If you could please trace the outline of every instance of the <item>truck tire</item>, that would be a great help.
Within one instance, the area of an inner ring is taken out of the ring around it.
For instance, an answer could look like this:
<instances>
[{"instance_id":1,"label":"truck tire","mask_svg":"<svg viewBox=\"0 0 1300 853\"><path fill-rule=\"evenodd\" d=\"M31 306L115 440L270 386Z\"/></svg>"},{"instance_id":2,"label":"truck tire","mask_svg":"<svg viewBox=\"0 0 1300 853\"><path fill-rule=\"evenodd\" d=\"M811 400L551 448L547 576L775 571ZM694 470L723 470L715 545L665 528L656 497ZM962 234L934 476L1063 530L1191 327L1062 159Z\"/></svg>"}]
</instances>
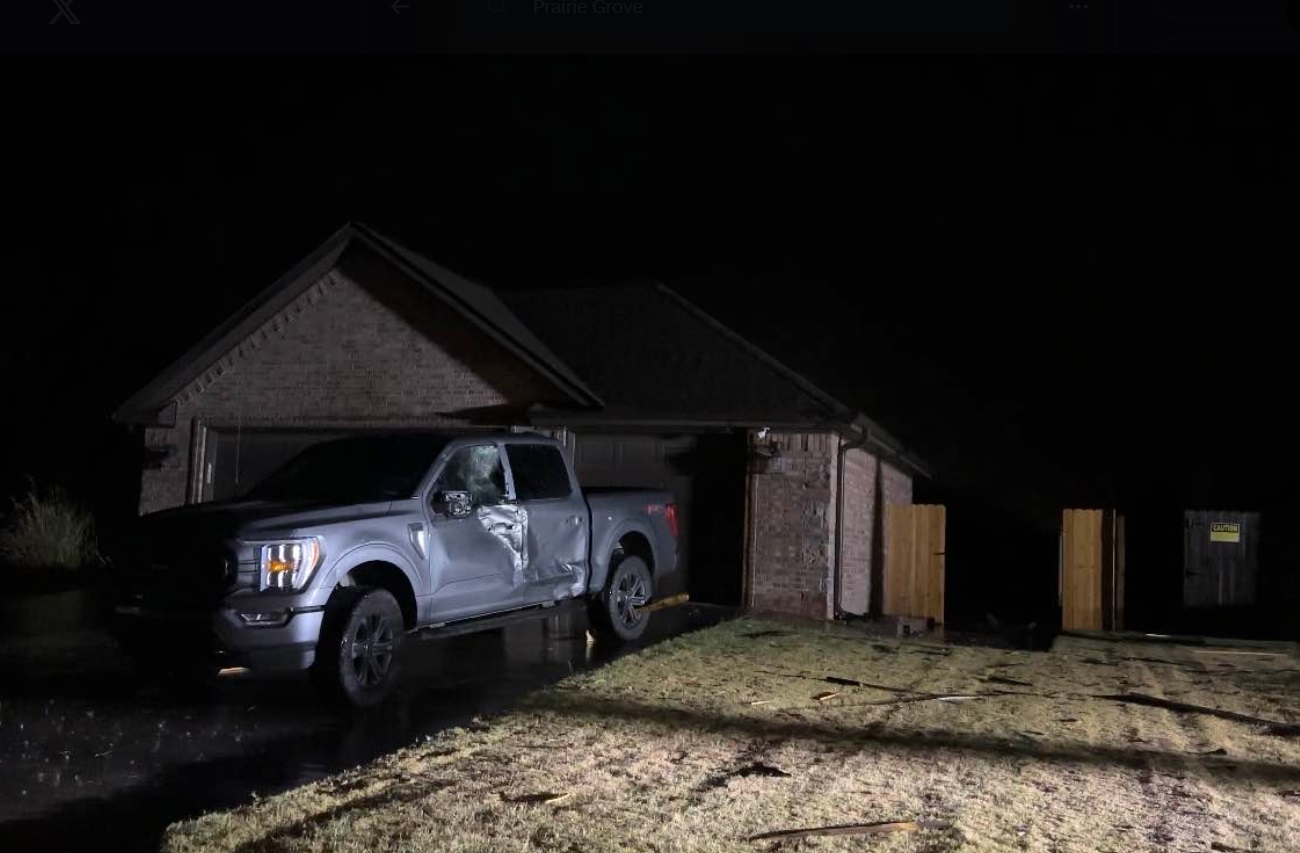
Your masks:
<instances>
[{"instance_id":1,"label":"truck tire","mask_svg":"<svg viewBox=\"0 0 1300 853\"><path fill-rule=\"evenodd\" d=\"M591 601L590 624L593 634L599 639L627 642L639 639L647 629L652 614L640 609L649 602L653 591L653 577L645 561L640 557L628 555L614 559L603 591Z\"/></svg>"},{"instance_id":2,"label":"truck tire","mask_svg":"<svg viewBox=\"0 0 1300 853\"><path fill-rule=\"evenodd\" d=\"M390 695L398 677L400 651L406 630L400 607L394 596L385 589L358 587L339 589L329 604L312 674L317 686L331 696L357 708L368 708L380 704Z\"/></svg>"}]
</instances>

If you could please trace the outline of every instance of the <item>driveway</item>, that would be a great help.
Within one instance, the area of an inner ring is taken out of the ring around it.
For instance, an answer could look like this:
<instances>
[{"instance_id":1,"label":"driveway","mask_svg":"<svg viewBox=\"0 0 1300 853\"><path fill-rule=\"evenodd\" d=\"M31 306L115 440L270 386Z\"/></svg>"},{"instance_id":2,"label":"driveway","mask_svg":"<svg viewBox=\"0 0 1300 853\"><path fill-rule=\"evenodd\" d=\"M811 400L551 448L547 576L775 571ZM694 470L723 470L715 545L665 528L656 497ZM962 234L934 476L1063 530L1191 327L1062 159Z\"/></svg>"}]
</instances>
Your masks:
<instances>
[{"instance_id":1,"label":"driveway","mask_svg":"<svg viewBox=\"0 0 1300 853\"><path fill-rule=\"evenodd\" d=\"M209 694L185 699L142 688L103 630L89 595L75 592L0 602L0 797L0 851L85 850L91 840L99 849L153 851L163 828L175 820L233 806L324 777L471 720L476 715L509 709L523 694L642 646L725 619L730 610L690 604L658 612L642 642L614 652L598 651L587 643L585 615L578 607L557 608L552 615L496 631L447 639L413 640L406 649L404 682L395 701L373 713L355 715L324 708L303 679L282 682L220 681Z\"/></svg>"}]
</instances>

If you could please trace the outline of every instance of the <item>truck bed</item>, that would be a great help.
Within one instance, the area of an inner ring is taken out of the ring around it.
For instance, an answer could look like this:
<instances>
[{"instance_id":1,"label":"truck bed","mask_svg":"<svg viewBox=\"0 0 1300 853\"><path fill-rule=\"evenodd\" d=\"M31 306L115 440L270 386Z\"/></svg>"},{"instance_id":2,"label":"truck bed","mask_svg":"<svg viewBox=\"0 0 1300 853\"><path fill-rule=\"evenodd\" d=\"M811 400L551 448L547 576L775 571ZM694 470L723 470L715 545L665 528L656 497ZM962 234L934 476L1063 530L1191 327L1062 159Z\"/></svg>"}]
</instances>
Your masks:
<instances>
[{"instance_id":1,"label":"truck bed","mask_svg":"<svg viewBox=\"0 0 1300 853\"><path fill-rule=\"evenodd\" d=\"M668 506L674 503L672 494L665 490L613 487L583 488L591 514L591 570L590 587L593 591L603 588L608 567L608 558L621 537L630 534L641 534L648 541L652 555L652 567L656 579L677 570L677 536L670 525Z\"/></svg>"}]
</instances>

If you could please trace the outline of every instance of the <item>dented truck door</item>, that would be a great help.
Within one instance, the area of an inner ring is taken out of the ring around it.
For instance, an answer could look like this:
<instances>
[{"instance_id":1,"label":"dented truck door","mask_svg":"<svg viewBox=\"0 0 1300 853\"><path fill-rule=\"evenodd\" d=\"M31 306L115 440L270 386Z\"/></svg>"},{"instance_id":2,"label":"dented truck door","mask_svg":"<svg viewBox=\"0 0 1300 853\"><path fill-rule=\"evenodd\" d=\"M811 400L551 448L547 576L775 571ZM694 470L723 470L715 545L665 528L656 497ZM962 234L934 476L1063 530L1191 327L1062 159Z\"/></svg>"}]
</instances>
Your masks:
<instances>
[{"instance_id":1,"label":"dented truck door","mask_svg":"<svg viewBox=\"0 0 1300 853\"><path fill-rule=\"evenodd\" d=\"M505 448L514 493L526 520L526 580L525 603L533 604L581 596L586 592L588 578L589 512L587 504L560 449L550 444L519 442L507 442Z\"/></svg>"},{"instance_id":2,"label":"dented truck door","mask_svg":"<svg viewBox=\"0 0 1300 853\"><path fill-rule=\"evenodd\" d=\"M520 606L523 596L522 580L525 561L524 525L520 508L512 501L507 488L500 448L494 443L463 447L453 453L436 477L426 504L431 530L428 558L433 592L430 613L433 620L440 622L486 614ZM469 501L461 502L466 493Z\"/></svg>"}]
</instances>

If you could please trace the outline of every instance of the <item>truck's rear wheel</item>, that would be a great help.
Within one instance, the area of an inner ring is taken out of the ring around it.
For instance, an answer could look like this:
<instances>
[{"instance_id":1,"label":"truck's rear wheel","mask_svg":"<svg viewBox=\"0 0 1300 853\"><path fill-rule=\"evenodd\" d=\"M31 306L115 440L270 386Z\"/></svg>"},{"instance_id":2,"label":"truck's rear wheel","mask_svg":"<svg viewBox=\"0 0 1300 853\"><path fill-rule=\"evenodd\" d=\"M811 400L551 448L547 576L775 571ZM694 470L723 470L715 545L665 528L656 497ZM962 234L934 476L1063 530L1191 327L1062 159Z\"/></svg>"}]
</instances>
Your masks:
<instances>
[{"instance_id":1,"label":"truck's rear wheel","mask_svg":"<svg viewBox=\"0 0 1300 853\"><path fill-rule=\"evenodd\" d=\"M638 556L626 555L613 562L604 590L591 603L591 629L598 638L626 642L640 638L647 629L651 615L643 609L649 602L653 591L653 577L645 561Z\"/></svg>"},{"instance_id":2,"label":"truck's rear wheel","mask_svg":"<svg viewBox=\"0 0 1300 853\"><path fill-rule=\"evenodd\" d=\"M326 613L326 621L319 645L313 674L318 686L355 707L363 708L378 705L390 694L397 680L400 648L405 635L405 626L400 606L394 596L385 589L354 588L338 590Z\"/></svg>"}]
</instances>

